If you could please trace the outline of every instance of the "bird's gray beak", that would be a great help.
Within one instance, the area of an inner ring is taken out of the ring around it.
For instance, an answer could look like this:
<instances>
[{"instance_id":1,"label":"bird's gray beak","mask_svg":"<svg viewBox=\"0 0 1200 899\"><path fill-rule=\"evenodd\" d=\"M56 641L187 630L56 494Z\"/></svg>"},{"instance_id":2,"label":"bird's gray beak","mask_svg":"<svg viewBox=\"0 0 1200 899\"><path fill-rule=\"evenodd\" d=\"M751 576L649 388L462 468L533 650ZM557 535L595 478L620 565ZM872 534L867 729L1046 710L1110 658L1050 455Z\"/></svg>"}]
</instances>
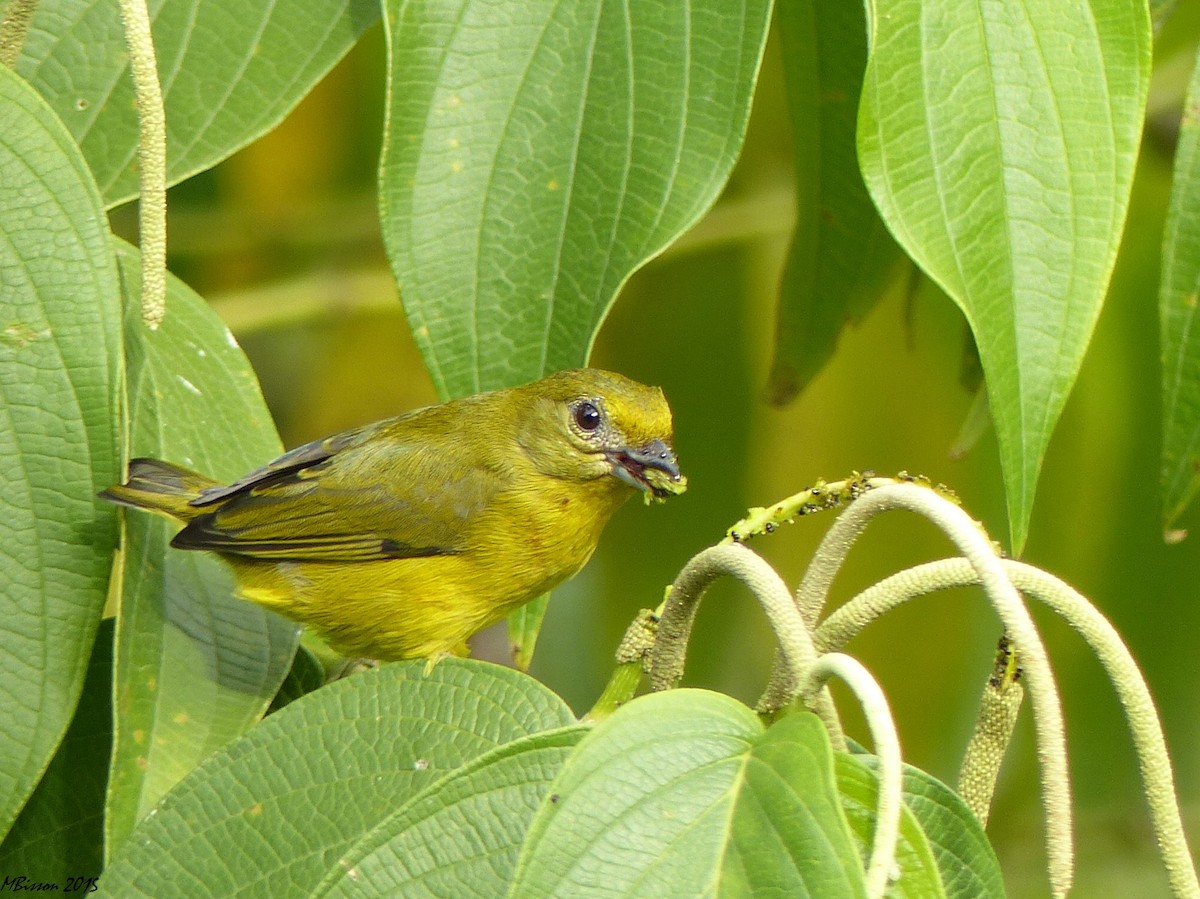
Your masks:
<instances>
[{"instance_id":1,"label":"bird's gray beak","mask_svg":"<svg viewBox=\"0 0 1200 899\"><path fill-rule=\"evenodd\" d=\"M681 482L682 478L677 459L673 450L662 440L656 439L641 447L627 447L612 451L608 454L612 465L612 473L621 480L640 490L652 492L656 496L662 497L678 491L663 485L661 478L653 478L654 484L647 477L647 469L653 469L668 475L671 482Z\"/></svg>"}]
</instances>

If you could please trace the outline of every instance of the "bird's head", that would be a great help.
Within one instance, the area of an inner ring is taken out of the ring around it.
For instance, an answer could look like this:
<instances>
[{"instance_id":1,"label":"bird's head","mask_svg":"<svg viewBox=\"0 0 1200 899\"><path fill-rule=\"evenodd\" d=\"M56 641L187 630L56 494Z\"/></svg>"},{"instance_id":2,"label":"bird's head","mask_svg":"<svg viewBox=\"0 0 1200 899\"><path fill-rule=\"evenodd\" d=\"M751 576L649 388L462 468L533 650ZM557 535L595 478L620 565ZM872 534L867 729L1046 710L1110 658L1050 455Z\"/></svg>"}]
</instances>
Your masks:
<instances>
[{"instance_id":1,"label":"bird's head","mask_svg":"<svg viewBox=\"0 0 1200 899\"><path fill-rule=\"evenodd\" d=\"M521 443L540 472L560 478L595 480L610 476L657 499L684 492L686 485L674 453L671 413L662 391L614 373L593 369L576 369L557 373L519 389L530 400L527 424L521 428Z\"/></svg>"}]
</instances>

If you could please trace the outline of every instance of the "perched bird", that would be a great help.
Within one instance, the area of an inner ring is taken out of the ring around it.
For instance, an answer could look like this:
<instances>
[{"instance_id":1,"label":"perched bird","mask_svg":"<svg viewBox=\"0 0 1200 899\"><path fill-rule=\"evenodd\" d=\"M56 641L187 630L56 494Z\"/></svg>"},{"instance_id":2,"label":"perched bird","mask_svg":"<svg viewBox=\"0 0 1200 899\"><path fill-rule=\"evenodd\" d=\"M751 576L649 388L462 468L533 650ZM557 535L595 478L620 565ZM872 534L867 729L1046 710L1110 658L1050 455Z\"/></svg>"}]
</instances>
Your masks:
<instances>
[{"instance_id":1,"label":"perched bird","mask_svg":"<svg viewBox=\"0 0 1200 899\"><path fill-rule=\"evenodd\" d=\"M467 654L466 638L578 572L589 559L610 516L638 489L659 500L686 488L673 450L671 412L661 391L600 369L568 370L525 385L430 406L298 447L226 486L171 463L145 458L132 460L128 481L99 494L112 502L167 515L184 523L171 546L217 552L234 570L239 596L313 627L337 651L348 656L390 660Z\"/></svg>"}]
</instances>

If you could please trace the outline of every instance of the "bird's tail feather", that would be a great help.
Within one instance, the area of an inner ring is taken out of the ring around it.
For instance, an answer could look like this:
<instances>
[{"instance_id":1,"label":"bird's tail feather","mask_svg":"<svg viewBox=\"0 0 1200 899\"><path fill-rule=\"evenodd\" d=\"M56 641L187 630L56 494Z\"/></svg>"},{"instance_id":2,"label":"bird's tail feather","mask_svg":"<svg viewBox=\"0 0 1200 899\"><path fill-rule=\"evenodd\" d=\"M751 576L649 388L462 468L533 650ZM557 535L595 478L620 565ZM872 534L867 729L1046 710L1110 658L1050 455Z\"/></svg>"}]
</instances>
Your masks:
<instances>
[{"instance_id":1,"label":"bird's tail feather","mask_svg":"<svg viewBox=\"0 0 1200 899\"><path fill-rule=\"evenodd\" d=\"M190 501L197 498L204 489L220 486L217 482L203 475L177 465L151 458L137 458L130 461L128 480L123 484L112 486L100 492L100 497L125 506L161 513L186 522L206 511L190 505Z\"/></svg>"}]
</instances>

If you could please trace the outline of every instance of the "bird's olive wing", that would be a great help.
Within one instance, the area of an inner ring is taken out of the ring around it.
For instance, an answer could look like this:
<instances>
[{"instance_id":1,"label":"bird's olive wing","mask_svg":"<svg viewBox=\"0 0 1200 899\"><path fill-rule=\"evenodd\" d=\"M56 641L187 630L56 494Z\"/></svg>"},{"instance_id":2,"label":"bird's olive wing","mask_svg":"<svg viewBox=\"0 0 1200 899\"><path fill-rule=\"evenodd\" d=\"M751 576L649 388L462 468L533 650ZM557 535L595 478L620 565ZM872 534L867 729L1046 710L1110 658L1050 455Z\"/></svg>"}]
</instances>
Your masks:
<instances>
[{"instance_id":1,"label":"bird's olive wing","mask_svg":"<svg viewBox=\"0 0 1200 899\"><path fill-rule=\"evenodd\" d=\"M200 497L200 508L212 508L191 521L173 540L173 546L280 560L363 561L462 553L469 523L485 508L505 480L501 472L473 461L460 440L444 439L413 422L399 419L300 447L226 488Z\"/></svg>"}]
</instances>

